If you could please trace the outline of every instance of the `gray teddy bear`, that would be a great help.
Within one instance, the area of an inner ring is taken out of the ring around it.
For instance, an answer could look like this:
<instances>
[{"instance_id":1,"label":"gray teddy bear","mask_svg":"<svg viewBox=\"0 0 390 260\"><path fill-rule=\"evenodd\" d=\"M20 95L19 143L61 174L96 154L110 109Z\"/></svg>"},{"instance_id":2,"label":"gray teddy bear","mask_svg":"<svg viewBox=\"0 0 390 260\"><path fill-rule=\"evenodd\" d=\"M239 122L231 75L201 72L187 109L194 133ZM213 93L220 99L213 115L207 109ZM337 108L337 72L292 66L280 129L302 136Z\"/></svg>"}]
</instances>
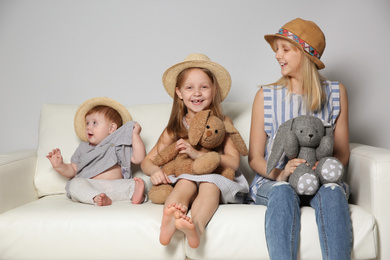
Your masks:
<instances>
[{"instance_id":1,"label":"gray teddy bear","mask_svg":"<svg viewBox=\"0 0 390 260\"><path fill-rule=\"evenodd\" d=\"M267 175L273 170L284 153L289 160L296 158L306 159L306 164L301 163L289 177L289 182L298 195L314 195L319 188L320 184L333 183L337 183L341 182L344 171L342 163L336 158L332 157L333 151L333 129L329 126L325 126L321 119L314 116L306 115L302 115L287 121L280 126L277 131L270 155L267 162ZM318 160L319 162L315 171L312 168Z\"/></svg>"}]
</instances>

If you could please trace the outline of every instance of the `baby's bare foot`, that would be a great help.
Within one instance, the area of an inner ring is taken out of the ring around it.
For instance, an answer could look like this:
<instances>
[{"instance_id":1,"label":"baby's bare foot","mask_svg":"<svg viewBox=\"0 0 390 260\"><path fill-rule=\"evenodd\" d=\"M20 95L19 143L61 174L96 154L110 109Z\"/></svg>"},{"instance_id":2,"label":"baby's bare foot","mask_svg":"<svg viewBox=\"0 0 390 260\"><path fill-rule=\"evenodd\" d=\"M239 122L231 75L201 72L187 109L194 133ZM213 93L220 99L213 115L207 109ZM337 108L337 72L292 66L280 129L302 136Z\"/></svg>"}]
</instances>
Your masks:
<instances>
[{"instance_id":1,"label":"baby's bare foot","mask_svg":"<svg viewBox=\"0 0 390 260\"><path fill-rule=\"evenodd\" d=\"M105 206L110 205L112 204L112 200L107 196L105 195L107 194L102 193L94 197L94 199L93 199L95 203L99 206Z\"/></svg>"},{"instance_id":2,"label":"baby's bare foot","mask_svg":"<svg viewBox=\"0 0 390 260\"><path fill-rule=\"evenodd\" d=\"M186 235L188 242L189 246L192 248L197 248L200 244L200 233L198 230L196 225L190 217L184 214L178 214L180 215L175 221L175 227L179 230L180 230ZM178 216L176 213L174 217Z\"/></svg>"},{"instance_id":3,"label":"baby's bare foot","mask_svg":"<svg viewBox=\"0 0 390 260\"><path fill-rule=\"evenodd\" d=\"M137 177L134 178L135 183L135 187L132 199L132 203L135 204L139 204L143 202L144 202L145 198L144 192L145 190L145 185L142 179Z\"/></svg>"},{"instance_id":4,"label":"baby's bare foot","mask_svg":"<svg viewBox=\"0 0 390 260\"><path fill-rule=\"evenodd\" d=\"M168 245L176 229L175 224L175 219L174 215L176 211L178 211L176 203L172 203L172 204L167 205L164 209L161 227L160 230L160 243L163 245Z\"/></svg>"}]
</instances>

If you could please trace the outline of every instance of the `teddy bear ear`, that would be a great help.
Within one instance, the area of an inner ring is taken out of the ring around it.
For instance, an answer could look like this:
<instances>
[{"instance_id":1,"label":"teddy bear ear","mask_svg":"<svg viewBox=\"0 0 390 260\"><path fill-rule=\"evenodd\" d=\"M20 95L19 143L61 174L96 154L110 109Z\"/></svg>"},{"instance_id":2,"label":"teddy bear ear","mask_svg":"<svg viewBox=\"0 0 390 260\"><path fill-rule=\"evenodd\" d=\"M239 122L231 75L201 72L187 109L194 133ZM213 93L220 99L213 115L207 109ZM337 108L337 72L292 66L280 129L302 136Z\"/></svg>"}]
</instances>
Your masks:
<instances>
[{"instance_id":1,"label":"teddy bear ear","mask_svg":"<svg viewBox=\"0 0 390 260\"><path fill-rule=\"evenodd\" d=\"M285 139L287 135L288 132L292 130L293 126L293 119L290 119L279 126L276 133L267 162L267 169L266 171L267 175L275 168L282 155L284 151Z\"/></svg>"},{"instance_id":2,"label":"teddy bear ear","mask_svg":"<svg viewBox=\"0 0 390 260\"><path fill-rule=\"evenodd\" d=\"M247 156L248 154L248 150L244 140L243 139L239 132L230 122L226 121L224 121L225 128L227 133L228 133L236 148L242 156Z\"/></svg>"},{"instance_id":3,"label":"teddy bear ear","mask_svg":"<svg viewBox=\"0 0 390 260\"><path fill-rule=\"evenodd\" d=\"M188 135L190 144L194 146L197 145L202 136L206 126L207 121L211 114L211 110L204 110L199 112L195 115L191 121L191 124L189 128Z\"/></svg>"}]
</instances>

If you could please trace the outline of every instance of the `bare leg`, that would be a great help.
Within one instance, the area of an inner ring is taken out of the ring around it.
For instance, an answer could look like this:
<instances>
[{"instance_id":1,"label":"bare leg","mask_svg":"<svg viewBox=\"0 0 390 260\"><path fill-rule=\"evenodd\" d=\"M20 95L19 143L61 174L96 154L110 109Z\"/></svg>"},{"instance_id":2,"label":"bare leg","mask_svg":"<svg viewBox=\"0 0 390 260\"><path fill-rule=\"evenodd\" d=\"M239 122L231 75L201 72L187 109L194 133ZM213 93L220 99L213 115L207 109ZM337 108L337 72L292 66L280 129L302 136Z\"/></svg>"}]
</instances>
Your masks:
<instances>
[{"instance_id":1,"label":"bare leg","mask_svg":"<svg viewBox=\"0 0 390 260\"><path fill-rule=\"evenodd\" d=\"M112 203L112 201L108 196L107 197L105 193L102 193L98 195L93 198L94 202L97 203L98 206L104 206L111 205Z\"/></svg>"},{"instance_id":2,"label":"bare leg","mask_svg":"<svg viewBox=\"0 0 390 260\"><path fill-rule=\"evenodd\" d=\"M176 230L175 221L176 220L175 215L178 216L187 212L188 206L193 199L196 194L197 190L197 185L189 180L182 180L178 181L171 193L168 197L165 203L164 208L162 221L160 231L160 243L163 245L168 245L173 235Z\"/></svg>"},{"instance_id":3,"label":"bare leg","mask_svg":"<svg viewBox=\"0 0 390 260\"><path fill-rule=\"evenodd\" d=\"M219 205L220 195L220 191L218 187L214 184L210 183L201 183L199 186L199 190L198 195L194 201L192 205L191 213L192 219L185 215L177 219L175 223L177 228L185 233L190 247L197 248L200 244L200 238L204 232L206 226L217 209Z\"/></svg>"},{"instance_id":4,"label":"bare leg","mask_svg":"<svg viewBox=\"0 0 390 260\"><path fill-rule=\"evenodd\" d=\"M145 198L144 192L145 190L145 185L142 179L135 177L134 179L135 183L135 187L132 199L132 203L135 204L139 204L143 202L144 202Z\"/></svg>"}]
</instances>

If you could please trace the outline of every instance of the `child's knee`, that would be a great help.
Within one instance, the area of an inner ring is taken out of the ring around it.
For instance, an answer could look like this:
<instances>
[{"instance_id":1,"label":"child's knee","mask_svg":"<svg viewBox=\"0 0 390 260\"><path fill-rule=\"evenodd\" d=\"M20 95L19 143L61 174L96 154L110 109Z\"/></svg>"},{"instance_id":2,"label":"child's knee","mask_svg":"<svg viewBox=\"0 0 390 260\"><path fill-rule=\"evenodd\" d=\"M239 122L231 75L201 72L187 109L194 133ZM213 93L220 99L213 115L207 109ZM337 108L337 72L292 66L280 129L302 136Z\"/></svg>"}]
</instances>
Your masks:
<instances>
[{"instance_id":1,"label":"child's knee","mask_svg":"<svg viewBox=\"0 0 390 260\"><path fill-rule=\"evenodd\" d=\"M294 190L288 182L280 181L279 182L275 182L272 188L270 196L277 196L281 198L287 198L297 196L295 191Z\"/></svg>"},{"instance_id":2,"label":"child's knee","mask_svg":"<svg viewBox=\"0 0 390 260\"><path fill-rule=\"evenodd\" d=\"M331 196L335 198L340 197L346 198L346 193L343 187L336 183L326 183L328 184L323 184L318 192L323 196Z\"/></svg>"}]
</instances>

